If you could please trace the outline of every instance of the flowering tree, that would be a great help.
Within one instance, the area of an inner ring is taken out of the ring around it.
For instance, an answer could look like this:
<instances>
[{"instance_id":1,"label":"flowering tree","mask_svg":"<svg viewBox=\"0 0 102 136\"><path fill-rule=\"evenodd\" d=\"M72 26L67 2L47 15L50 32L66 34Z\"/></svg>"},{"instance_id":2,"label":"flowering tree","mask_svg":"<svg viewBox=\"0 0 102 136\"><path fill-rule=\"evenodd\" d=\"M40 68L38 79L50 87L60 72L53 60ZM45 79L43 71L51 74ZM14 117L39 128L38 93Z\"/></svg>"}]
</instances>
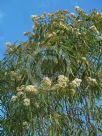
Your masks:
<instances>
[{"instance_id":1,"label":"flowering tree","mask_svg":"<svg viewBox=\"0 0 102 136\"><path fill-rule=\"evenodd\" d=\"M101 102L102 96L102 24L102 15L95 10L89 15L80 8L75 6L76 11L77 11L76 15L65 10L54 13L48 15L44 14L40 16L32 16L32 18L34 25L32 32L25 32L24 35L29 37L26 42L22 42L18 44L13 44L7 43L7 50L4 58L0 64L0 79L1 111L0 122L1 126L0 130L2 136L85 136L83 135L90 136L102 135L102 106Z\"/></svg>"}]
</instances>

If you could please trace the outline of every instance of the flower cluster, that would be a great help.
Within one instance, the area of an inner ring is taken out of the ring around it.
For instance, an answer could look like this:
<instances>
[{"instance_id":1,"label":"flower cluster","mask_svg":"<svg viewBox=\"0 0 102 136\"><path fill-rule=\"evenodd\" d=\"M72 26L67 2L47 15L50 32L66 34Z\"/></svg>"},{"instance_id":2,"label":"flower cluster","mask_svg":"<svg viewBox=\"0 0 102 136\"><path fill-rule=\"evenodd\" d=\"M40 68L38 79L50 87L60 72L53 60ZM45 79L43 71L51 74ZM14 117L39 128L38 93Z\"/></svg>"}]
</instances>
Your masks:
<instances>
[{"instance_id":1,"label":"flower cluster","mask_svg":"<svg viewBox=\"0 0 102 136\"><path fill-rule=\"evenodd\" d=\"M38 93L38 89L33 85L28 85L26 86L22 85L21 87L17 87L17 91L19 92L30 93Z\"/></svg>"},{"instance_id":2,"label":"flower cluster","mask_svg":"<svg viewBox=\"0 0 102 136\"><path fill-rule=\"evenodd\" d=\"M22 125L24 129L28 129L28 122L26 121L25 120L22 124Z\"/></svg>"},{"instance_id":3,"label":"flower cluster","mask_svg":"<svg viewBox=\"0 0 102 136\"><path fill-rule=\"evenodd\" d=\"M24 95L24 93L22 92L18 92L17 95L11 97L11 102L13 102L13 103L17 101L17 100L21 100L19 101L23 100L23 105L28 107L29 105L30 107L30 100L31 99L27 98L20 97ZM19 99L19 98L23 98L24 99Z\"/></svg>"},{"instance_id":4,"label":"flower cluster","mask_svg":"<svg viewBox=\"0 0 102 136\"><path fill-rule=\"evenodd\" d=\"M18 92L17 95L19 97L23 96L25 94L22 92Z\"/></svg>"},{"instance_id":5,"label":"flower cluster","mask_svg":"<svg viewBox=\"0 0 102 136\"><path fill-rule=\"evenodd\" d=\"M23 100L23 105L26 106L30 106L30 99L28 98L26 98L26 93L32 93L30 92L34 93L38 93L38 91L35 86L31 85L26 86L22 85L21 87L17 87L17 94L16 95L11 97L11 101L14 102L18 99L18 100L22 101L21 100ZM19 100L19 98L20 98L20 99ZM22 98L23 99L21 99L21 98Z\"/></svg>"},{"instance_id":6,"label":"flower cluster","mask_svg":"<svg viewBox=\"0 0 102 136\"><path fill-rule=\"evenodd\" d=\"M81 79L75 78L70 84L72 88L74 88L79 87L82 81Z\"/></svg>"},{"instance_id":7,"label":"flower cluster","mask_svg":"<svg viewBox=\"0 0 102 136\"><path fill-rule=\"evenodd\" d=\"M12 71L9 73L12 81L16 81L14 80L19 81L21 80L21 75L19 75L16 71Z\"/></svg>"},{"instance_id":8,"label":"flower cluster","mask_svg":"<svg viewBox=\"0 0 102 136\"><path fill-rule=\"evenodd\" d=\"M30 106L30 99L26 98L23 100L23 105L26 106Z\"/></svg>"},{"instance_id":9,"label":"flower cluster","mask_svg":"<svg viewBox=\"0 0 102 136\"><path fill-rule=\"evenodd\" d=\"M63 75L59 75L58 78L58 83L59 87L66 87L69 81L68 77L67 77Z\"/></svg>"},{"instance_id":10,"label":"flower cluster","mask_svg":"<svg viewBox=\"0 0 102 136\"><path fill-rule=\"evenodd\" d=\"M12 102L15 102L17 100L17 96L12 96L11 99Z\"/></svg>"},{"instance_id":11,"label":"flower cluster","mask_svg":"<svg viewBox=\"0 0 102 136\"><path fill-rule=\"evenodd\" d=\"M33 85L29 85L25 87L25 92L32 93L38 93L38 89L34 86Z\"/></svg>"}]
</instances>

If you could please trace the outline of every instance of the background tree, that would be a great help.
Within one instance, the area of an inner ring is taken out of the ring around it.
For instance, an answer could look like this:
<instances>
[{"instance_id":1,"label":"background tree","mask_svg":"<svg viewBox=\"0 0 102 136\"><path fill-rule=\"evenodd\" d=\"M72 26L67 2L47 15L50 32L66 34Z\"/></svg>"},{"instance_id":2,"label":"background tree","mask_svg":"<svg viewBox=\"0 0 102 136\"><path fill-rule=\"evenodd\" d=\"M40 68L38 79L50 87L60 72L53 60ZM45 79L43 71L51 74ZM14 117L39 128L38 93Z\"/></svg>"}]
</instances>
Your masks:
<instances>
[{"instance_id":1,"label":"background tree","mask_svg":"<svg viewBox=\"0 0 102 136\"><path fill-rule=\"evenodd\" d=\"M1 127L1 135L4 136L60 136L85 136L83 135L91 136L102 135L102 91L102 24L102 14L94 10L89 15L79 7L75 7L76 11L77 11L76 15L65 10L53 13L46 15L45 13L40 16L32 16L32 18L34 25L32 32L25 32L24 35L28 36L28 40L25 42L11 44L7 42L7 50L4 58L0 64L0 84L1 106L1 111L2 113L0 117Z\"/></svg>"}]
</instances>

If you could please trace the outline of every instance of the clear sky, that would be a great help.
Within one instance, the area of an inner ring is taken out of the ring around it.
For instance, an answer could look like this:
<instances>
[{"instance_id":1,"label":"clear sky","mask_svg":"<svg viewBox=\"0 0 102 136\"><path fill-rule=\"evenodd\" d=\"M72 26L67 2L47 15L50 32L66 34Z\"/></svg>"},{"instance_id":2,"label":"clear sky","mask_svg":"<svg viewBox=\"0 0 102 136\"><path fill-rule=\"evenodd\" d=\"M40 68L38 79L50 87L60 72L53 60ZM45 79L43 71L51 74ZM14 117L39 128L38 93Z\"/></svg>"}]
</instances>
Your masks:
<instances>
[{"instance_id":1,"label":"clear sky","mask_svg":"<svg viewBox=\"0 0 102 136\"><path fill-rule=\"evenodd\" d=\"M88 12L89 12L94 8L95 8L100 12L102 12L102 0L0 0L0 59L2 59L5 51L5 42L11 41L10 42L22 41L26 40L23 35L23 32L32 30L32 25L31 16L32 14L37 15L39 15L43 13L44 12L49 13L47 12L52 12L61 9L67 9L72 12L74 12L74 6L78 5L79 6Z\"/></svg>"}]
</instances>

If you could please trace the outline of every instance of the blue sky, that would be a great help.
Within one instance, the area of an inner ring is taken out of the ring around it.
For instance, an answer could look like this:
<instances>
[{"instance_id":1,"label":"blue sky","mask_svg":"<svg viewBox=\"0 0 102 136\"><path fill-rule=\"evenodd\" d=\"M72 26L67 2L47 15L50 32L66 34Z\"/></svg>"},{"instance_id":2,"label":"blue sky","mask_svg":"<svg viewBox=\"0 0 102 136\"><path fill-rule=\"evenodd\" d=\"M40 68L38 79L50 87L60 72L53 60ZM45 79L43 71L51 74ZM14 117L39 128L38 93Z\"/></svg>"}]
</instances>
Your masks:
<instances>
[{"instance_id":1,"label":"blue sky","mask_svg":"<svg viewBox=\"0 0 102 136\"><path fill-rule=\"evenodd\" d=\"M32 25L31 16L32 14L39 15L43 13L44 12L49 13L47 12L52 12L61 9L67 9L72 12L74 12L74 6L78 5L79 6L88 12L89 12L94 8L95 8L100 12L102 12L102 0L0 0L0 59L2 59L5 51L5 43L9 41L13 43L14 42L18 41L22 41L26 40L24 36L23 37L23 32L32 30Z\"/></svg>"}]
</instances>

